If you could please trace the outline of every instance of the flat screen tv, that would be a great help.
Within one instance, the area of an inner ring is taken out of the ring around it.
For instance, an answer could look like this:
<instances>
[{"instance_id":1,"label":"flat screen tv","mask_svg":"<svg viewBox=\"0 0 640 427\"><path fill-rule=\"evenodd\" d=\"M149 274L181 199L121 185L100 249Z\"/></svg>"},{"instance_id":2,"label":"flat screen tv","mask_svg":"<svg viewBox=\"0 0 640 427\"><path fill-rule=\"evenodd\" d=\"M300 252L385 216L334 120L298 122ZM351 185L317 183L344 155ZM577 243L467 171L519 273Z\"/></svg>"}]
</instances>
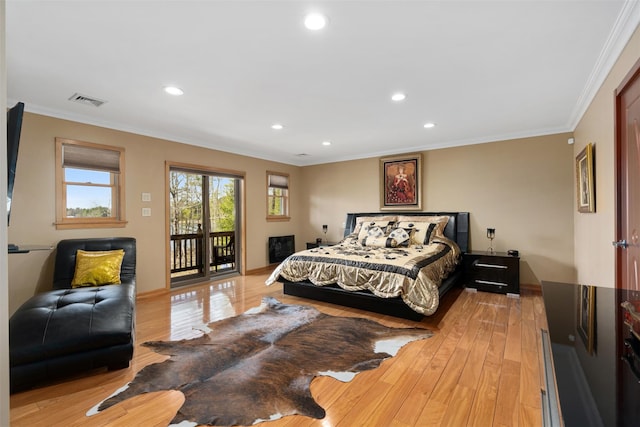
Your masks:
<instances>
[{"instance_id":1,"label":"flat screen tv","mask_svg":"<svg viewBox=\"0 0 640 427\"><path fill-rule=\"evenodd\" d=\"M10 219L11 206L15 177L20 138L24 108L24 103L20 102L7 111L7 202L8 224Z\"/></svg>"}]
</instances>

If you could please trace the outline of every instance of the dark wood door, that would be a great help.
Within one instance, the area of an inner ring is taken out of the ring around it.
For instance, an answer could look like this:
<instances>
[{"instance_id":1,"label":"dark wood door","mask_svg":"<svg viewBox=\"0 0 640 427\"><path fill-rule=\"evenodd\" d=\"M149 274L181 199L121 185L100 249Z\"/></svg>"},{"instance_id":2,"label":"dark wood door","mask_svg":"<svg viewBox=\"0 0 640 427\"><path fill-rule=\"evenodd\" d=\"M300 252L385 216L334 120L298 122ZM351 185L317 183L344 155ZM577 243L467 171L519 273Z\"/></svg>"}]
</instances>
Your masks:
<instances>
[{"instance_id":1,"label":"dark wood door","mask_svg":"<svg viewBox=\"0 0 640 427\"><path fill-rule=\"evenodd\" d=\"M617 305L616 309L617 373L617 425L622 426L637 426L640 421L640 355L634 356L634 350L638 351L637 340L630 332L629 327L624 324L624 312L620 305L623 301L640 301L640 114L640 60L616 92L616 133L617 217L616 266Z\"/></svg>"}]
</instances>

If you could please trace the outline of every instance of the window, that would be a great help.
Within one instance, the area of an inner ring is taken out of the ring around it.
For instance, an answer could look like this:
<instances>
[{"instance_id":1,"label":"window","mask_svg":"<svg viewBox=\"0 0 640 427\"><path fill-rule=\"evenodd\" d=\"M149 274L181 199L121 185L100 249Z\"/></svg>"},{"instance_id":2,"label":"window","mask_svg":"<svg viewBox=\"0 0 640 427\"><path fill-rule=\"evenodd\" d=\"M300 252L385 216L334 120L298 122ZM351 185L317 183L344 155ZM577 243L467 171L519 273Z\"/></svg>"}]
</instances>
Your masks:
<instances>
[{"instance_id":1,"label":"window","mask_svg":"<svg viewBox=\"0 0 640 427\"><path fill-rule=\"evenodd\" d=\"M267 220L277 221L280 220L284 221L289 220L289 175L287 174L267 171Z\"/></svg>"},{"instance_id":2,"label":"window","mask_svg":"<svg viewBox=\"0 0 640 427\"><path fill-rule=\"evenodd\" d=\"M126 223L124 215L124 149L122 148L60 138L56 138L56 229L124 227Z\"/></svg>"}]
</instances>

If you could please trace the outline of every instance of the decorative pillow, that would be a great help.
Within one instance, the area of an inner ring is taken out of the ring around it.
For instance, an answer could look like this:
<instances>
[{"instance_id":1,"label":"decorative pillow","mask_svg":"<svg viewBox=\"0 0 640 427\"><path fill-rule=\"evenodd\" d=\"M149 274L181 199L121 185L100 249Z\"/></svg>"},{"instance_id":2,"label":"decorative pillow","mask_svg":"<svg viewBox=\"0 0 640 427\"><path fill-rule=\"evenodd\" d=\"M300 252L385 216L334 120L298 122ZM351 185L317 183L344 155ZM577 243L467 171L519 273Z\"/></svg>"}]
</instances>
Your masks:
<instances>
[{"instance_id":1,"label":"decorative pillow","mask_svg":"<svg viewBox=\"0 0 640 427\"><path fill-rule=\"evenodd\" d=\"M385 233L379 226L375 226L370 228L369 228L367 232L367 236L372 237L380 237L385 235Z\"/></svg>"},{"instance_id":2,"label":"decorative pillow","mask_svg":"<svg viewBox=\"0 0 640 427\"><path fill-rule=\"evenodd\" d=\"M431 217L430 221L431 223L435 223L436 225L431 236L431 240L432 239L437 236L444 237L444 231L447 225L449 220L449 216L433 216L435 217Z\"/></svg>"},{"instance_id":3,"label":"decorative pillow","mask_svg":"<svg viewBox=\"0 0 640 427\"><path fill-rule=\"evenodd\" d=\"M367 224L376 223L376 225L383 227L395 222L397 217L394 215L384 215L380 216L362 216L356 218L356 224L354 228L353 233L359 234L361 230L363 224Z\"/></svg>"},{"instance_id":4,"label":"decorative pillow","mask_svg":"<svg viewBox=\"0 0 640 427\"><path fill-rule=\"evenodd\" d=\"M378 237L370 236L366 236L362 241L362 245L364 246L385 248L394 248L398 246L398 242L394 239L383 235Z\"/></svg>"},{"instance_id":5,"label":"decorative pillow","mask_svg":"<svg viewBox=\"0 0 640 427\"><path fill-rule=\"evenodd\" d=\"M386 234L387 230L390 226L390 221L372 221L372 222L360 224L362 225L358 234L358 240L361 241L365 237L371 235L370 232L376 234L378 229L382 235Z\"/></svg>"},{"instance_id":6,"label":"decorative pillow","mask_svg":"<svg viewBox=\"0 0 640 427\"><path fill-rule=\"evenodd\" d=\"M404 221L402 222L398 222L398 228L402 228L410 234L411 238L409 245L418 245L429 244L432 238L435 234L434 231L438 225L434 223L424 222L420 222Z\"/></svg>"},{"instance_id":7,"label":"decorative pillow","mask_svg":"<svg viewBox=\"0 0 640 427\"><path fill-rule=\"evenodd\" d=\"M396 244L401 245L406 242L408 243L411 237L409 232L403 228L395 228L390 232L388 237L394 239L398 243Z\"/></svg>"},{"instance_id":8,"label":"decorative pillow","mask_svg":"<svg viewBox=\"0 0 640 427\"><path fill-rule=\"evenodd\" d=\"M76 254L76 262L75 273L71 284L73 288L89 286L95 286L121 283L120 278L120 271L124 253L123 249L108 251L88 251L78 250Z\"/></svg>"},{"instance_id":9,"label":"decorative pillow","mask_svg":"<svg viewBox=\"0 0 640 427\"><path fill-rule=\"evenodd\" d=\"M448 222L449 218L448 216L398 216L398 224L402 223L413 222L416 229L416 234L413 239L416 243L412 244L430 244L433 238L437 236L444 237L444 230Z\"/></svg>"},{"instance_id":10,"label":"decorative pillow","mask_svg":"<svg viewBox=\"0 0 640 427\"><path fill-rule=\"evenodd\" d=\"M340 240L339 244L350 245L360 245L360 243L358 239L358 234L354 233L352 233Z\"/></svg>"}]
</instances>

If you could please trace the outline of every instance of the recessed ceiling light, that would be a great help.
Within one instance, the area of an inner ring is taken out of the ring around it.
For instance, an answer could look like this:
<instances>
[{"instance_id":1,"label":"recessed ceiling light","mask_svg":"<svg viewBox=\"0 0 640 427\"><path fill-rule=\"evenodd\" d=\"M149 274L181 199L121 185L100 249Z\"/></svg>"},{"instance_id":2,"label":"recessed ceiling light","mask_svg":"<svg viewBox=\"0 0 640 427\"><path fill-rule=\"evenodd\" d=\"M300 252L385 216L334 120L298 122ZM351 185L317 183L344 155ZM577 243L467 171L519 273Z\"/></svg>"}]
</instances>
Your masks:
<instances>
[{"instance_id":1,"label":"recessed ceiling light","mask_svg":"<svg viewBox=\"0 0 640 427\"><path fill-rule=\"evenodd\" d=\"M436 126L435 123L429 122L425 124L424 123L424 128L432 128Z\"/></svg>"},{"instance_id":2,"label":"recessed ceiling light","mask_svg":"<svg viewBox=\"0 0 640 427\"><path fill-rule=\"evenodd\" d=\"M277 123L274 124L270 127L275 130L281 130L285 127L281 124Z\"/></svg>"},{"instance_id":3,"label":"recessed ceiling light","mask_svg":"<svg viewBox=\"0 0 640 427\"><path fill-rule=\"evenodd\" d=\"M166 86L164 89L165 92L172 95L177 96L183 95L184 93L185 92L181 89L177 87L173 86Z\"/></svg>"},{"instance_id":4,"label":"recessed ceiling light","mask_svg":"<svg viewBox=\"0 0 640 427\"><path fill-rule=\"evenodd\" d=\"M320 14L316 13L311 13L307 15L306 14L304 22L306 28L314 31L319 30L325 27L327 22L326 17Z\"/></svg>"},{"instance_id":5,"label":"recessed ceiling light","mask_svg":"<svg viewBox=\"0 0 640 427\"><path fill-rule=\"evenodd\" d=\"M330 146L331 144L331 142L329 141L323 141L322 144L324 146Z\"/></svg>"},{"instance_id":6,"label":"recessed ceiling light","mask_svg":"<svg viewBox=\"0 0 640 427\"><path fill-rule=\"evenodd\" d=\"M398 92L398 93L393 94L391 98L392 100L397 102L402 101L406 99L406 94Z\"/></svg>"}]
</instances>

